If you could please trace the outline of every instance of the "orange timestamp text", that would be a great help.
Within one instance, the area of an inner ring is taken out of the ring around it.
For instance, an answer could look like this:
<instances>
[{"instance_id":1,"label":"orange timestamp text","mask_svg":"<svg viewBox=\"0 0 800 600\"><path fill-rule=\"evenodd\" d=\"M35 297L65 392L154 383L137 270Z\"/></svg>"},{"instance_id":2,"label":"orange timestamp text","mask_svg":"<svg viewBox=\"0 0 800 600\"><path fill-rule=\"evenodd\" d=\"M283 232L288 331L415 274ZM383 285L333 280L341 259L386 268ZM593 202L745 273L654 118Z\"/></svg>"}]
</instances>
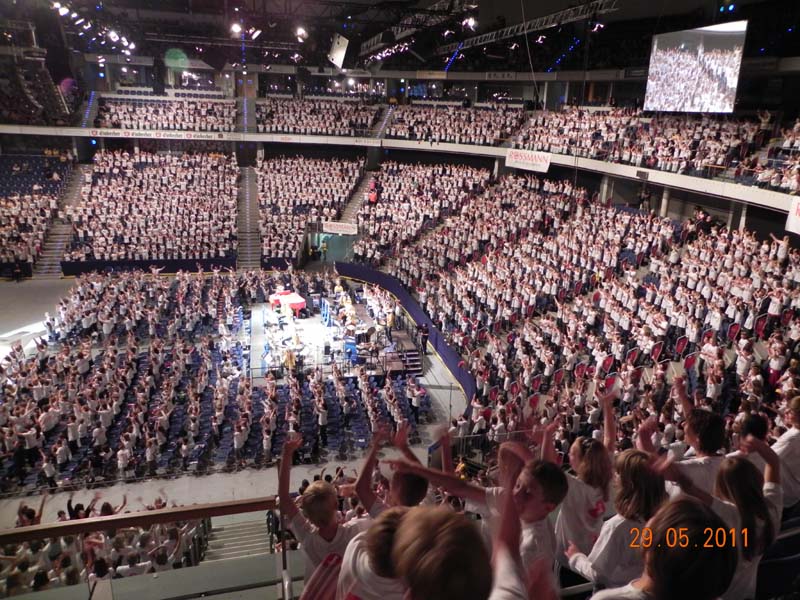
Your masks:
<instances>
[{"instance_id":1,"label":"orange timestamp text","mask_svg":"<svg viewBox=\"0 0 800 600\"><path fill-rule=\"evenodd\" d=\"M629 544L630 548L648 548L655 547L678 548L693 548L748 547L748 529L744 528L740 530L720 528L705 528L703 540L694 540L690 539L688 528L668 528L663 540L655 543L652 529L648 527L639 528L635 527L630 529L631 540Z\"/></svg>"}]
</instances>

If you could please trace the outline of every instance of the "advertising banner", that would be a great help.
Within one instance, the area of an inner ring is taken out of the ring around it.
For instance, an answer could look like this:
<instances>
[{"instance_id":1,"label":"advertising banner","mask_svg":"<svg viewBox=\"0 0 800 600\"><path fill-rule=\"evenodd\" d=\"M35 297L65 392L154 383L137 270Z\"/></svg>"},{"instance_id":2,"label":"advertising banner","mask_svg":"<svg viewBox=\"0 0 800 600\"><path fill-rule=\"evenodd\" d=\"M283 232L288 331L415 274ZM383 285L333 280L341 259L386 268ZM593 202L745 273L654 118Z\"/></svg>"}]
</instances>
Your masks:
<instances>
[{"instance_id":1,"label":"advertising banner","mask_svg":"<svg viewBox=\"0 0 800 600\"><path fill-rule=\"evenodd\" d=\"M549 170L551 159L550 153L517 149L509 149L506 156L506 166L521 169L545 173Z\"/></svg>"}]
</instances>

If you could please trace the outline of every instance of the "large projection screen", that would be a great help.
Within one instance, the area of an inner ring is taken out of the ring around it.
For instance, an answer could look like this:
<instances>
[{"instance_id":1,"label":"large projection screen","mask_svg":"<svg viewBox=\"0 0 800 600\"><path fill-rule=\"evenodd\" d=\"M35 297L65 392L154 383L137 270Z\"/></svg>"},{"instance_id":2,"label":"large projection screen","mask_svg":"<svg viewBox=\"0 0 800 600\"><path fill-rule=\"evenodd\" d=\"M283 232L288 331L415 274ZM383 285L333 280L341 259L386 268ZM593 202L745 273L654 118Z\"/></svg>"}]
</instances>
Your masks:
<instances>
[{"instance_id":1,"label":"large projection screen","mask_svg":"<svg viewBox=\"0 0 800 600\"><path fill-rule=\"evenodd\" d=\"M654 36L649 67L644 109L650 111L728 113L733 112L748 21L737 21L703 28L675 32Z\"/></svg>"}]
</instances>

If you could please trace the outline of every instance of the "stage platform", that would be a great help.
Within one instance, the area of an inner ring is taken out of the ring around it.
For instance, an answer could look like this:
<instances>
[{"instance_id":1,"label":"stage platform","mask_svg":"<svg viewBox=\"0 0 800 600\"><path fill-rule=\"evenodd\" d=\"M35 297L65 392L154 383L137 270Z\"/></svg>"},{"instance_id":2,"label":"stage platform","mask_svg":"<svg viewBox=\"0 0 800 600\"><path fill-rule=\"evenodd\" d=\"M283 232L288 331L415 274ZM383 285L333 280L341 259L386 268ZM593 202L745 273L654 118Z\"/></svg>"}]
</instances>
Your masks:
<instances>
[{"instance_id":1,"label":"stage platform","mask_svg":"<svg viewBox=\"0 0 800 600\"><path fill-rule=\"evenodd\" d=\"M297 367L306 370L321 366L326 375L332 373L332 365L336 362L344 376L355 375L358 366L365 364L370 375L382 376L388 373L393 374L406 373L409 369L405 358L416 350L408 332L398 330L393 332L393 344L388 343L384 332L379 334L377 324L370 316L365 305L358 303L354 305L361 329L376 329L368 338L374 349L371 353L366 349L366 341L358 346L358 358L355 362L348 360L343 329L337 325L326 326L316 308L309 305L308 316L291 318L283 315L280 310L274 310L267 302L251 306L250 332L250 374L256 386L270 370L276 378L281 379L285 376L285 351L292 347L297 357Z\"/></svg>"}]
</instances>

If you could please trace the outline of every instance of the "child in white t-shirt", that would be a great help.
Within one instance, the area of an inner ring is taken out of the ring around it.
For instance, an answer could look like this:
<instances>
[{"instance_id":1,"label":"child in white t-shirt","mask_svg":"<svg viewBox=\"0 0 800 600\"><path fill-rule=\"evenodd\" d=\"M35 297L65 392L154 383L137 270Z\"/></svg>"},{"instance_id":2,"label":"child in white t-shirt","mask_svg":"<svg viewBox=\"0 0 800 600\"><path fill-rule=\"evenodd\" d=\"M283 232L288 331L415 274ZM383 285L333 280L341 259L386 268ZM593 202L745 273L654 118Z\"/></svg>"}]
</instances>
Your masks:
<instances>
[{"instance_id":1,"label":"child in white t-shirt","mask_svg":"<svg viewBox=\"0 0 800 600\"><path fill-rule=\"evenodd\" d=\"M343 557L337 587L337 600L344 600L352 595L362 600L404 600L405 586L397 577L391 557L395 533L403 516L409 511L407 507L393 507L384 511L372 523L369 529L359 534L351 540Z\"/></svg>"},{"instance_id":2,"label":"child in white t-shirt","mask_svg":"<svg viewBox=\"0 0 800 600\"><path fill-rule=\"evenodd\" d=\"M279 487L280 509L286 524L295 534L306 557L305 579L309 580L317 567L330 553L343 557L350 541L359 533L369 526L369 520L356 519L344 524L339 524L338 498L335 488L325 481L316 481L307 488L301 497L302 513L289 495L291 467L294 453L302 444L302 435L297 434L288 436L283 446L279 475Z\"/></svg>"}]
</instances>

